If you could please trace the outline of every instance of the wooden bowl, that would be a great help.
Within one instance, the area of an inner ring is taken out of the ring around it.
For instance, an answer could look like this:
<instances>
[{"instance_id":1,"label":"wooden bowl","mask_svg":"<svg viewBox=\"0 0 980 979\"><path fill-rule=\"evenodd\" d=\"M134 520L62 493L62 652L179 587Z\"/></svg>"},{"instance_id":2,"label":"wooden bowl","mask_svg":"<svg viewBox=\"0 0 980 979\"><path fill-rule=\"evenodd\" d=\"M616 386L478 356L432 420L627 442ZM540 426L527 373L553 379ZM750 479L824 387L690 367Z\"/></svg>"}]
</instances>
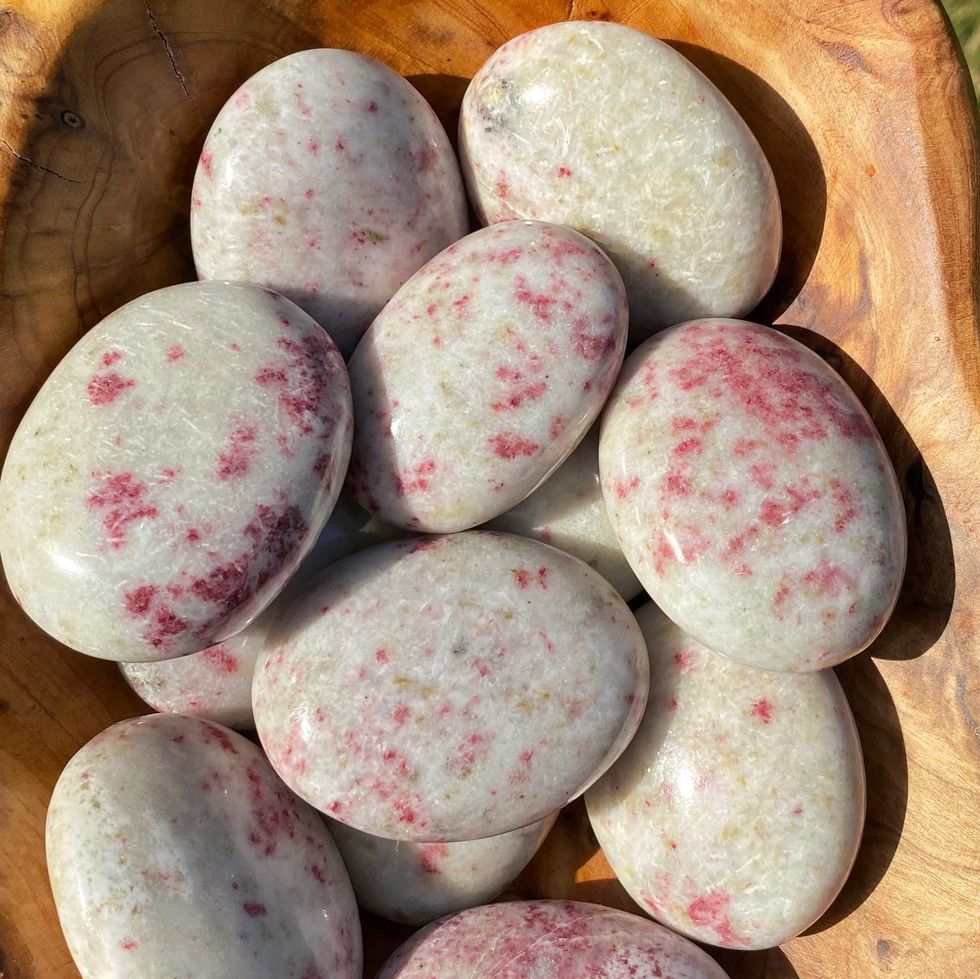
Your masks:
<instances>
[{"instance_id":1,"label":"wooden bowl","mask_svg":"<svg viewBox=\"0 0 980 979\"><path fill-rule=\"evenodd\" d=\"M823 354L856 389L885 437L905 493L910 529L909 570L897 614L869 652L838 668L860 728L868 774L868 823L855 871L833 909L804 936L768 953L717 954L734 977L974 976L980 974L980 701L975 610L980 609L980 344L977 333L977 121L969 79L941 8L934 0L835 3L830 0L568 0L346 0L10 0L0 12L0 451L47 373L85 330L123 303L151 289L192 278L187 218L192 174L207 129L222 103L247 76L288 52L315 46L347 47L375 56L406 76L432 101L451 133L466 81L501 42L534 27L563 19L614 19L670 40L720 86L753 128L773 165L784 207L786 242L777 282L756 318L775 322ZM47 882L43 845L44 809L59 771L82 743L119 718L147 712L109 663L88 659L51 641L20 613L5 587L0 595L0 973L5 979L78 977L63 941ZM570 897L633 907L596 849L580 806L572 806L512 893ZM403 933L368 921L365 939L368 964L376 965Z\"/></svg>"}]
</instances>

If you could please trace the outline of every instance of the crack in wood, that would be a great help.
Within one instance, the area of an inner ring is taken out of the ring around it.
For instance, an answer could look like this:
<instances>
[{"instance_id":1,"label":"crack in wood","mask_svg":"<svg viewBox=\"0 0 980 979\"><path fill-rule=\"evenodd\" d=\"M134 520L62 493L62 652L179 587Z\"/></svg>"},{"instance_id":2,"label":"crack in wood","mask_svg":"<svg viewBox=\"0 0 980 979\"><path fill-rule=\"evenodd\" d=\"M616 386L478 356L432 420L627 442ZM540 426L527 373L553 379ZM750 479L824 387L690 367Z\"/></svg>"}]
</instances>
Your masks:
<instances>
[{"instance_id":1,"label":"crack in wood","mask_svg":"<svg viewBox=\"0 0 980 979\"><path fill-rule=\"evenodd\" d=\"M144 0L144 4L152 30L160 40L164 47L174 75L185 95L192 103L196 104L195 100L188 89L184 78L177 65L172 45L167 37L158 25L156 18L148 0Z\"/></svg>"},{"instance_id":2,"label":"crack in wood","mask_svg":"<svg viewBox=\"0 0 980 979\"><path fill-rule=\"evenodd\" d=\"M70 178L58 172L32 160L18 152L14 148L6 139L0 137L0 142L12 153L14 157L30 166L67 182L76 184L80 184L82 181Z\"/></svg>"}]
</instances>

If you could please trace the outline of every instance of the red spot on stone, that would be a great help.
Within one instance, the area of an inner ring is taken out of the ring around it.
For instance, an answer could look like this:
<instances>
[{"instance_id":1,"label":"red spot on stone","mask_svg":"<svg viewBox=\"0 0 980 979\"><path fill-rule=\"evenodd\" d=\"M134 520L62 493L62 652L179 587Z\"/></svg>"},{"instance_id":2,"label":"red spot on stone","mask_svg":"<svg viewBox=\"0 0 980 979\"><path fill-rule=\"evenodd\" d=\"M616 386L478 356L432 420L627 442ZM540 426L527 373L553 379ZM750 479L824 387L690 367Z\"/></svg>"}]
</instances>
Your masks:
<instances>
[{"instance_id":1,"label":"red spot on stone","mask_svg":"<svg viewBox=\"0 0 980 979\"><path fill-rule=\"evenodd\" d=\"M248 473L254 460L256 452L256 430L254 426L239 425L230 434L226 448L219 456L219 462L216 474L219 481L241 478Z\"/></svg>"},{"instance_id":2,"label":"red spot on stone","mask_svg":"<svg viewBox=\"0 0 980 979\"><path fill-rule=\"evenodd\" d=\"M378 108L378 104L375 100L370 100L367 105L367 110L369 113L373 113L377 112Z\"/></svg>"},{"instance_id":3,"label":"red spot on stone","mask_svg":"<svg viewBox=\"0 0 980 979\"><path fill-rule=\"evenodd\" d=\"M185 347L178 343L171 346L166 353L167 360L172 363L178 361L184 357L186 353Z\"/></svg>"},{"instance_id":4,"label":"red spot on stone","mask_svg":"<svg viewBox=\"0 0 980 979\"><path fill-rule=\"evenodd\" d=\"M530 573L524 569L519 569L511 571L519 587L523 590L528 587L531 579Z\"/></svg>"},{"instance_id":5,"label":"red spot on stone","mask_svg":"<svg viewBox=\"0 0 980 979\"><path fill-rule=\"evenodd\" d=\"M687 907L687 913L693 924L711 930L722 943L735 945L744 944L745 938L735 934L728 912L731 896L719 891L711 891L692 900Z\"/></svg>"},{"instance_id":6,"label":"red spot on stone","mask_svg":"<svg viewBox=\"0 0 980 979\"><path fill-rule=\"evenodd\" d=\"M390 661L389 653L383 648L379 648L375 654L375 661L384 665Z\"/></svg>"},{"instance_id":7,"label":"red spot on stone","mask_svg":"<svg viewBox=\"0 0 980 979\"><path fill-rule=\"evenodd\" d=\"M818 565L803 575L802 580L819 594L828 594L833 597L838 597L844 590L852 590L857 584L856 580L842 566L831 563L823 557Z\"/></svg>"},{"instance_id":8,"label":"red spot on stone","mask_svg":"<svg viewBox=\"0 0 980 979\"><path fill-rule=\"evenodd\" d=\"M692 437L682 441L673 447L673 453L684 456L700 455L703 449L703 444L700 438Z\"/></svg>"},{"instance_id":9,"label":"red spot on stone","mask_svg":"<svg viewBox=\"0 0 980 979\"><path fill-rule=\"evenodd\" d=\"M201 540L201 533L195 528L190 528L186 534L186 538L188 542L195 543Z\"/></svg>"},{"instance_id":10,"label":"red spot on stone","mask_svg":"<svg viewBox=\"0 0 980 979\"><path fill-rule=\"evenodd\" d=\"M208 179L211 179L213 175L213 157L210 151L204 150L201 154L199 162L200 169Z\"/></svg>"},{"instance_id":11,"label":"red spot on stone","mask_svg":"<svg viewBox=\"0 0 980 979\"><path fill-rule=\"evenodd\" d=\"M87 390L89 401L94 405L100 406L112 403L125 391L135 386L135 380L128 378L123 378L118 372L113 371L107 374L98 374L93 376L88 383Z\"/></svg>"},{"instance_id":12,"label":"red spot on stone","mask_svg":"<svg viewBox=\"0 0 980 979\"><path fill-rule=\"evenodd\" d=\"M751 715L760 719L763 723L767 724L771 721L773 706L771 702L765 698L761 698L753 703L751 707Z\"/></svg>"},{"instance_id":13,"label":"red spot on stone","mask_svg":"<svg viewBox=\"0 0 980 979\"><path fill-rule=\"evenodd\" d=\"M550 638L547 632L543 630L539 630L538 635L542 640L548 652L554 652L555 646L553 642Z\"/></svg>"},{"instance_id":14,"label":"red spot on stone","mask_svg":"<svg viewBox=\"0 0 980 979\"><path fill-rule=\"evenodd\" d=\"M418 818L417 813L407 801L403 800L399 800L394 805L394 809L398 817L398 821L407 824L414 824Z\"/></svg>"},{"instance_id":15,"label":"red spot on stone","mask_svg":"<svg viewBox=\"0 0 980 979\"><path fill-rule=\"evenodd\" d=\"M802 806L796 805L792 811L793 816L798 816L802 814L803 810Z\"/></svg>"},{"instance_id":16,"label":"red spot on stone","mask_svg":"<svg viewBox=\"0 0 980 979\"><path fill-rule=\"evenodd\" d=\"M202 657L214 671L224 675L230 675L238 672L239 666L237 658L227 650L223 644L218 644L203 650Z\"/></svg>"},{"instance_id":17,"label":"red spot on stone","mask_svg":"<svg viewBox=\"0 0 980 979\"><path fill-rule=\"evenodd\" d=\"M429 874L436 874L440 873L439 866L439 860L445 860L449 855L449 849L445 843L427 843L419 853L419 859L422 865L423 872Z\"/></svg>"},{"instance_id":18,"label":"red spot on stone","mask_svg":"<svg viewBox=\"0 0 980 979\"><path fill-rule=\"evenodd\" d=\"M678 702L675 696L672 696L669 701L668 708L671 712L676 711L678 706Z\"/></svg>"},{"instance_id":19,"label":"red spot on stone","mask_svg":"<svg viewBox=\"0 0 980 979\"><path fill-rule=\"evenodd\" d=\"M618 480L613 483L614 493L618 499L623 500L627 498L640 484L640 480L638 476L634 475L627 480Z\"/></svg>"},{"instance_id":20,"label":"red spot on stone","mask_svg":"<svg viewBox=\"0 0 980 979\"><path fill-rule=\"evenodd\" d=\"M392 717L396 724L400 726L411 716L411 711L407 704L401 703L397 703L392 712Z\"/></svg>"},{"instance_id":21,"label":"red spot on stone","mask_svg":"<svg viewBox=\"0 0 980 979\"><path fill-rule=\"evenodd\" d=\"M430 476L438 469L435 460L428 459L404 470L399 474L395 476L395 487L397 495L402 496L426 492L430 487Z\"/></svg>"},{"instance_id":22,"label":"red spot on stone","mask_svg":"<svg viewBox=\"0 0 980 979\"><path fill-rule=\"evenodd\" d=\"M557 176L560 178L566 178L572 176L572 171L566 166L559 166L557 169Z\"/></svg>"},{"instance_id":23,"label":"red spot on stone","mask_svg":"<svg viewBox=\"0 0 980 979\"><path fill-rule=\"evenodd\" d=\"M560 416L553 417L549 427L549 439L553 441L559 438L562 434L565 428L565 424L564 419Z\"/></svg>"},{"instance_id":24,"label":"red spot on stone","mask_svg":"<svg viewBox=\"0 0 980 979\"><path fill-rule=\"evenodd\" d=\"M694 665L696 660L696 656L694 652L689 650L681 650L675 654L674 659L675 664L681 673L687 673Z\"/></svg>"},{"instance_id":25,"label":"red spot on stone","mask_svg":"<svg viewBox=\"0 0 980 979\"><path fill-rule=\"evenodd\" d=\"M838 505L838 509L835 514L834 531L841 534L857 515L857 510L850 491L840 480L832 479L830 484L833 498Z\"/></svg>"},{"instance_id":26,"label":"red spot on stone","mask_svg":"<svg viewBox=\"0 0 980 979\"><path fill-rule=\"evenodd\" d=\"M738 499L738 494L736 490L732 488L727 488L719 496L720 501L728 506L734 505Z\"/></svg>"},{"instance_id":27,"label":"red spot on stone","mask_svg":"<svg viewBox=\"0 0 980 979\"><path fill-rule=\"evenodd\" d=\"M253 902L244 902L242 905L243 909L250 918L254 918L266 915L267 914L267 910L264 904Z\"/></svg>"},{"instance_id":28,"label":"red spot on stone","mask_svg":"<svg viewBox=\"0 0 980 979\"><path fill-rule=\"evenodd\" d=\"M453 301L452 305L456 308L461 311L465 308L470 301L470 295L464 295Z\"/></svg>"},{"instance_id":29,"label":"red spot on stone","mask_svg":"<svg viewBox=\"0 0 980 979\"><path fill-rule=\"evenodd\" d=\"M315 156L319 156L320 145L317 141L313 139L309 139L306 144L307 148L311 155Z\"/></svg>"},{"instance_id":30,"label":"red spot on stone","mask_svg":"<svg viewBox=\"0 0 980 979\"><path fill-rule=\"evenodd\" d=\"M592 362L599 360L614 350L616 346L616 334L612 327L614 320L613 314L605 314L598 325L592 323L584 316L576 319L572 326L572 337L574 348L577 354L587 361ZM562 305L570 311L574 307L566 300Z\"/></svg>"},{"instance_id":31,"label":"red spot on stone","mask_svg":"<svg viewBox=\"0 0 980 979\"><path fill-rule=\"evenodd\" d=\"M502 198L506 198L509 192L509 187L503 175L501 175L496 182L495 191L498 197Z\"/></svg>"},{"instance_id":32,"label":"red spot on stone","mask_svg":"<svg viewBox=\"0 0 980 979\"><path fill-rule=\"evenodd\" d=\"M136 950L139 946L139 942L132 938L126 938L120 941L120 947L125 950Z\"/></svg>"},{"instance_id":33,"label":"red spot on stone","mask_svg":"<svg viewBox=\"0 0 980 979\"><path fill-rule=\"evenodd\" d=\"M217 743L223 751L234 755L238 755L238 750L234 745L228 731L217 725L206 721L203 726L205 731L204 739L206 744ZM257 778L251 780L257 782Z\"/></svg>"},{"instance_id":34,"label":"red spot on stone","mask_svg":"<svg viewBox=\"0 0 980 979\"><path fill-rule=\"evenodd\" d=\"M112 350L104 353L102 359L102 364L107 368L111 366L122 358L122 354L116 350Z\"/></svg>"},{"instance_id":35,"label":"red spot on stone","mask_svg":"<svg viewBox=\"0 0 980 979\"><path fill-rule=\"evenodd\" d=\"M773 604L778 607L789 597L791 592L789 587L785 585L781 585L777 590L773 598Z\"/></svg>"},{"instance_id":36,"label":"red spot on stone","mask_svg":"<svg viewBox=\"0 0 980 979\"><path fill-rule=\"evenodd\" d=\"M514 297L519 304L529 309L535 317L543 321L548 321L551 317L551 311L557 300L556 296L534 291L530 288L524 276L518 276L515 285Z\"/></svg>"},{"instance_id":37,"label":"red spot on stone","mask_svg":"<svg viewBox=\"0 0 980 979\"><path fill-rule=\"evenodd\" d=\"M132 472L93 474L96 487L87 499L88 510L100 512L106 535L106 542L112 549L119 549L126 541L127 526L135 522L158 517L158 508L146 502L147 485L136 479Z\"/></svg>"},{"instance_id":38,"label":"red spot on stone","mask_svg":"<svg viewBox=\"0 0 980 979\"><path fill-rule=\"evenodd\" d=\"M539 452L540 448L538 444L517 434L501 432L492 436L487 440L494 455L505 460L512 460L521 457L533 457Z\"/></svg>"},{"instance_id":39,"label":"red spot on stone","mask_svg":"<svg viewBox=\"0 0 980 979\"><path fill-rule=\"evenodd\" d=\"M521 407L524 403L538 400L546 393L548 385L544 380L516 389L505 399L492 402L491 406L494 411L502 411L515 409Z\"/></svg>"},{"instance_id":40,"label":"red spot on stone","mask_svg":"<svg viewBox=\"0 0 980 979\"><path fill-rule=\"evenodd\" d=\"M132 617L142 618L146 616L157 593L157 587L152 585L144 585L124 593L124 603L127 613Z\"/></svg>"},{"instance_id":41,"label":"red spot on stone","mask_svg":"<svg viewBox=\"0 0 980 979\"><path fill-rule=\"evenodd\" d=\"M304 196L306 200L313 200L316 195L315 189L311 187L305 191Z\"/></svg>"},{"instance_id":42,"label":"red spot on stone","mask_svg":"<svg viewBox=\"0 0 980 979\"><path fill-rule=\"evenodd\" d=\"M327 397L330 375L328 365L333 361L334 347L323 331L309 334L298 340L284 336L279 338L278 345L285 353L283 359L261 366L254 376L258 386L276 389L280 407L301 435L311 435L319 422L324 433L333 431L335 420L331 417Z\"/></svg>"}]
</instances>

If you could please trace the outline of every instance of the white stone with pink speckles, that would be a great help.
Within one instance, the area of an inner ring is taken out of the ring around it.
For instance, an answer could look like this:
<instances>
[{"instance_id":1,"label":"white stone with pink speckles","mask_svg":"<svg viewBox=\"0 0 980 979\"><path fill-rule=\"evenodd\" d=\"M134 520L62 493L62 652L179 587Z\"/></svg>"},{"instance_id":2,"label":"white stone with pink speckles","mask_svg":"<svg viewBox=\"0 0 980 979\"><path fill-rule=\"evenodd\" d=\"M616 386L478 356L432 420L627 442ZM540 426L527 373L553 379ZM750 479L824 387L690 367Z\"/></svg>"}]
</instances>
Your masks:
<instances>
[{"instance_id":1,"label":"white stone with pink speckles","mask_svg":"<svg viewBox=\"0 0 980 979\"><path fill-rule=\"evenodd\" d=\"M564 463L533 493L519 504L488 523L485 528L530 537L559 548L582 560L608 580L628 602L643 590L623 554L609 520L600 484L598 465L599 427L597 423Z\"/></svg>"},{"instance_id":2,"label":"white stone with pink speckles","mask_svg":"<svg viewBox=\"0 0 980 979\"><path fill-rule=\"evenodd\" d=\"M727 979L726 973L703 951L685 939L652 922L620 910L577 902L544 900L501 903L464 911L430 925L405 942L385 964L376 979L396 979L433 976L442 979L625 979L656 977L667 979Z\"/></svg>"},{"instance_id":3,"label":"white stone with pink speckles","mask_svg":"<svg viewBox=\"0 0 980 979\"><path fill-rule=\"evenodd\" d=\"M487 903L497 896L518 876L540 847L556 818L555 813L542 820L508 833L479 840L451 843L420 843L392 840L366 834L335 820L330 821L330 830L347 868L358 904L365 909L395 922L421 925L453 912Z\"/></svg>"},{"instance_id":4,"label":"white stone with pink speckles","mask_svg":"<svg viewBox=\"0 0 980 979\"><path fill-rule=\"evenodd\" d=\"M178 715L154 715L120 722L93 739L74 756L60 776L49 805L46 829L47 864L55 901L68 946L83 979L173 979L178 976L215 979L361 979L361 934L353 893L339 854L319 816L285 789L256 745L212 722Z\"/></svg>"},{"instance_id":5,"label":"white stone with pink speckles","mask_svg":"<svg viewBox=\"0 0 980 979\"><path fill-rule=\"evenodd\" d=\"M325 332L293 303L258 286L212 282L177 285L149 294L117 310L81 339L50 375L17 429L0 478L0 547L8 583L27 615L60 642L91 655L119 661L158 660L200 650L240 631L271 602L315 542L338 497L349 454L352 418L349 385L343 360Z\"/></svg>"},{"instance_id":6,"label":"white stone with pink speckles","mask_svg":"<svg viewBox=\"0 0 980 979\"><path fill-rule=\"evenodd\" d=\"M840 378L811 350L770 328L734 320L701 320L679 325L652 338L631 355L603 416L600 445L600 472L609 515L625 555L648 593L679 626L715 651L757 668L798 671L832 666L865 648L879 633L894 607L904 572L906 548L905 516L895 474L880 438L860 402Z\"/></svg>"},{"instance_id":7,"label":"white stone with pink speckles","mask_svg":"<svg viewBox=\"0 0 980 979\"><path fill-rule=\"evenodd\" d=\"M348 483L361 505L398 526L433 532L465 530L499 515L530 494L574 449L599 413L621 366L627 331L627 309L621 278L604 254L586 238L566 228L534 222L509 222L468 235L433 259L398 292L370 328L349 364L355 405L355 441Z\"/></svg>"},{"instance_id":8,"label":"white stone with pink speckles","mask_svg":"<svg viewBox=\"0 0 980 979\"><path fill-rule=\"evenodd\" d=\"M467 187L476 210L487 224L519 217L555 222L582 231L604 248L622 273L629 294L631 338L638 342L657 329L700 315L738 316L750 311L768 290L778 265L781 237L780 206L772 171L754 136L720 91L692 64L670 46L637 30L607 22L569 22L550 25L520 36L502 45L475 75L464 96L460 120L460 156Z\"/></svg>"},{"instance_id":9,"label":"white stone with pink speckles","mask_svg":"<svg viewBox=\"0 0 980 979\"><path fill-rule=\"evenodd\" d=\"M298 52L272 63L245 82L221 110L206 139L192 193L191 234L196 266L201 277L253 281L275 288L313 315L348 357L365 329L396 290L429 259L468 231L461 175L446 134L427 102L406 80L375 59L345 50L322 49Z\"/></svg>"},{"instance_id":10,"label":"white stone with pink speckles","mask_svg":"<svg viewBox=\"0 0 980 979\"><path fill-rule=\"evenodd\" d=\"M719 656L684 634L651 603L636 615L649 648L652 681L649 702L639 732L621 759L586 795L590 820L608 861L630 895L662 923L700 941L732 948L760 949L778 945L802 932L828 908L846 880L856 854L864 820L865 786L860 743L845 696L832 670L799 675L755 670Z\"/></svg>"},{"instance_id":11,"label":"white stone with pink speckles","mask_svg":"<svg viewBox=\"0 0 980 979\"><path fill-rule=\"evenodd\" d=\"M197 653L161 661L119 664L123 675L137 694L157 711L199 716L236 729L254 729L251 699L252 678L256 661L263 648L268 631L280 612L309 580L329 564L357 551L400 535L400 531L367 514L342 495L314 547L294 576L273 603L245 629L222 642Z\"/></svg>"},{"instance_id":12,"label":"white stone with pink speckles","mask_svg":"<svg viewBox=\"0 0 980 979\"><path fill-rule=\"evenodd\" d=\"M253 685L253 704L258 734L274 767L295 792L328 814L371 835L422 842L463 841L501 834L539 820L585 790L625 748L641 715L648 683L646 652L634 618L612 586L576 558L532 540L484 531L433 538L417 538L380 545L332 565L283 614L258 664Z\"/></svg>"}]
</instances>

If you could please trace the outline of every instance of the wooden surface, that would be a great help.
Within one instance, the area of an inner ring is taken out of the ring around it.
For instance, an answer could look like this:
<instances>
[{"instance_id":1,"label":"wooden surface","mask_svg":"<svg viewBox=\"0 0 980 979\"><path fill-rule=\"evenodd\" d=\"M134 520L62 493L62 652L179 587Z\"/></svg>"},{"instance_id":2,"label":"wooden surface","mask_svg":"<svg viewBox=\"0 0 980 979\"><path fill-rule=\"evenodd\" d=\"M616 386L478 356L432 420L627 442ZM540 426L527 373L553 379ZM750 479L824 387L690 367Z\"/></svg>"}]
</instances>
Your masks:
<instances>
[{"instance_id":1,"label":"wooden surface","mask_svg":"<svg viewBox=\"0 0 980 979\"><path fill-rule=\"evenodd\" d=\"M776 951L718 956L736 979L980 975L980 643L974 618L980 607L980 391L977 325L977 156L975 107L948 25L934 0L712 0L553 2L549 0L318 0L7 0L0 19L0 451L45 375L85 329L140 292L192 277L186 216L194 164L211 118L242 79L281 55L315 45L350 47L375 56L412 79L451 127L466 80L501 42L534 26L571 17L616 19L671 40L716 82L745 116L772 161L785 209L786 249L777 283L757 317L778 322L823 354L854 385L885 436L906 495L911 536L909 573L897 615L870 652L839 668L860 728L869 776L868 825L855 872L835 906L809 933ZM3 588L0 602L0 978L76 979L58 926L43 865L43 818L51 788L71 753L112 720L145 711L110 666L59 648L23 617ZM596 850L580 806L572 806L511 893L568 896L631 906ZM368 961L376 964L401 933L368 928Z\"/></svg>"}]
</instances>

